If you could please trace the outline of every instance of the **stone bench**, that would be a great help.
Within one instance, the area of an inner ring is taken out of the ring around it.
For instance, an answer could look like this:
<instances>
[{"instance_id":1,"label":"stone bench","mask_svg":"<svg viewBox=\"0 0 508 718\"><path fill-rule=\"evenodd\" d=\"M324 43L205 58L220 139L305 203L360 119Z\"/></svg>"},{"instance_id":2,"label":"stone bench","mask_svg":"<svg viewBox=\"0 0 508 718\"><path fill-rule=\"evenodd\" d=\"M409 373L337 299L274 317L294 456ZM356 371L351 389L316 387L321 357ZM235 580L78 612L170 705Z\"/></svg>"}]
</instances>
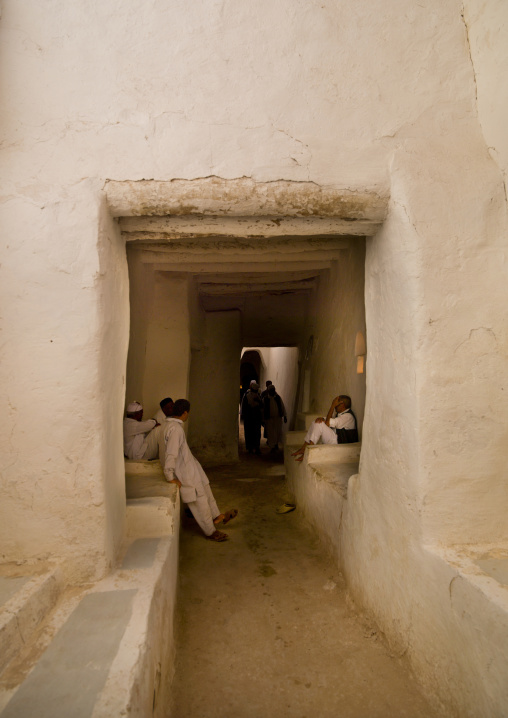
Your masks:
<instances>
[{"instance_id":1,"label":"stone bench","mask_svg":"<svg viewBox=\"0 0 508 718\"><path fill-rule=\"evenodd\" d=\"M177 583L179 536L179 513L178 486L165 482L159 462L126 462L127 501L126 514L126 534L118 564L106 578L91 584L61 588L54 572L43 573L40 577L6 576L0 584L0 604L3 595L4 611L0 611L0 638L3 633L11 648L4 656L4 668L0 680L0 718L72 716L76 718L110 718L114 716L166 716L175 658L173 622Z\"/></svg>"},{"instance_id":2,"label":"stone bench","mask_svg":"<svg viewBox=\"0 0 508 718\"><path fill-rule=\"evenodd\" d=\"M305 431L296 431L287 433L284 451L287 490L291 498L296 504L297 508L315 529L322 541L337 559L340 555L340 526L350 478L358 473L361 443L329 445L320 444L308 446L305 451L303 461L297 463L290 454L303 444Z\"/></svg>"},{"instance_id":3,"label":"stone bench","mask_svg":"<svg viewBox=\"0 0 508 718\"><path fill-rule=\"evenodd\" d=\"M55 606L62 590L62 580L58 566L40 566L38 571L34 573L34 567L9 564L0 567L0 673L5 668L31 638L46 616Z\"/></svg>"},{"instance_id":4,"label":"stone bench","mask_svg":"<svg viewBox=\"0 0 508 718\"><path fill-rule=\"evenodd\" d=\"M179 498L177 485L166 482L160 461L139 461L125 460L127 510L126 511L126 536L131 537L150 537L167 535L174 532L175 522L179 520Z\"/></svg>"}]
</instances>

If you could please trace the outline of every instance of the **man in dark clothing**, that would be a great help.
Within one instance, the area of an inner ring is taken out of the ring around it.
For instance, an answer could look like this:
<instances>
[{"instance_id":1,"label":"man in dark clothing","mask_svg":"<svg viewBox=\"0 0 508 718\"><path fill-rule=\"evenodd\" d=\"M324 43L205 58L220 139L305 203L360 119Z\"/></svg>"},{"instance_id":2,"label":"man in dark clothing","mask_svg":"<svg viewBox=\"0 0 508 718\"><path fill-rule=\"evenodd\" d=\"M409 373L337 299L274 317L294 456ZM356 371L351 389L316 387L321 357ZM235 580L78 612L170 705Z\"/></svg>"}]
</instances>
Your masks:
<instances>
[{"instance_id":1,"label":"man in dark clothing","mask_svg":"<svg viewBox=\"0 0 508 718\"><path fill-rule=\"evenodd\" d=\"M286 424L287 420L286 411L282 399L277 393L275 388L272 383L268 388L267 394L263 397L263 411L265 427L265 433L267 440L267 444L272 452L277 452L279 442L282 442L282 419Z\"/></svg>"},{"instance_id":2,"label":"man in dark clothing","mask_svg":"<svg viewBox=\"0 0 508 718\"><path fill-rule=\"evenodd\" d=\"M250 382L250 387L243 397L241 411L241 419L243 420L244 426L246 448L249 453L253 453L260 454L261 425L262 423L262 400L259 393L259 386L255 380Z\"/></svg>"}]
</instances>

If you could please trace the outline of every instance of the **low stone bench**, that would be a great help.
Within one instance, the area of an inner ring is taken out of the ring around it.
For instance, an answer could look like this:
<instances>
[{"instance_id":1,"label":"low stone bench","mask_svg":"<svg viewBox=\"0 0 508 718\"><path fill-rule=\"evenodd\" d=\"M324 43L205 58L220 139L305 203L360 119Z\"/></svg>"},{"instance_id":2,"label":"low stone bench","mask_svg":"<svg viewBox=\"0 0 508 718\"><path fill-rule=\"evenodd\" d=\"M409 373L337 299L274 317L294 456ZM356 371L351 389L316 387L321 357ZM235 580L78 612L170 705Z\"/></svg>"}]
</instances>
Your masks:
<instances>
[{"instance_id":1,"label":"low stone bench","mask_svg":"<svg viewBox=\"0 0 508 718\"><path fill-rule=\"evenodd\" d=\"M6 574L0 588L3 609L0 613L0 635L7 643L0 680L0 718L72 716L76 718L110 718L114 716L129 716L162 718L167 715L175 657L173 622L177 583L179 536L179 513L178 486L165 482L159 462L126 462L127 491L126 534L118 564L107 577L92 584L60 587L57 574L49 571L38 577Z\"/></svg>"},{"instance_id":2,"label":"low stone bench","mask_svg":"<svg viewBox=\"0 0 508 718\"><path fill-rule=\"evenodd\" d=\"M126 511L126 536L131 537L151 537L172 534L179 521L180 514L179 510L178 489L176 485L166 481L159 461L141 461L125 460L127 506Z\"/></svg>"},{"instance_id":3,"label":"low stone bench","mask_svg":"<svg viewBox=\"0 0 508 718\"><path fill-rule=\"evenodd\" d=\"M62 579L58 566L40 566L38 572L32 573L35 567L10 565L0 566L0 673L5 668L31 638L46 616L55 606L62 590Z\"/></svg>"},{"instance_id":4,"label":"low stone bench","mask_svg":"<svg viewBox=\"0 0 508 718\"><path fill-rule=\"evenodd\" d=\"M340 555L340 530L342 513L347 496L349 478L358 473L361 443L332 445L320 444L308 446L305 451L303 461L297 463L290 454L303 444L305 431L288 432L284 449L285 455L286 483L288 492L296 504L297 508L316 530L322 541L337 559Z\"/></svg>"}]
</instances>

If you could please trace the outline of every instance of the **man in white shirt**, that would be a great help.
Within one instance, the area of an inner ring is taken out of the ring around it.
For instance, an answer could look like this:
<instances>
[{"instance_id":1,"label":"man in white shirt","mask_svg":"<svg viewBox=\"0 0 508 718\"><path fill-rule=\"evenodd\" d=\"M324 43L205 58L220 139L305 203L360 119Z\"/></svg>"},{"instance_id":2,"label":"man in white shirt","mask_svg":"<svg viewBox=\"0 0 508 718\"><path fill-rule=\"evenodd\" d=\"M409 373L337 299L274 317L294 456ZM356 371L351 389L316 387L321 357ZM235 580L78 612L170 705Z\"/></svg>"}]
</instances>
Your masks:
<instances>
[{"instance_id":1,"label":"man in white shirt","mask_svg":"<svg viewBox=\"0 0 508 718\"><path fill-rule=\"evenodd\" d=\"M160 433L155 428L160 426L154 418L143 422L143 406L137 402L132 402L127 406L126 413L126 417L123 423L124 445L124 455L128 458L134 460L150 460L158 458L159 454L159 443Z\"/></svg>"},{"instance_id":2,"label":"man in white shirt","mask_svg":"<svg viewBox=\"0 0 508 718\"><path fill-rule=\"evenodd\" d=\"M157 412L154 418L158 423L162 425L167 417L172 415L173 408L174 402L169 396L160 401L160 408Z\"/></svg>"},{"instance_id":3,"label":"man in white shirt","mask_svg":"<svg viewBox=\"0 0 508 718\"><path fill-rule=\"evenodd\" d=\"M190 403L185 399L179 399L174 403L172 416L167 417L162 427L165 445L165 456L163 466L165 478L168 482L179 484L182 501L187 504L197 522L207 538L220 542L224 541L228 538L227 534L217 530L216 525L225 524L237 516L239 510L233 509L222 514L218 508L209 485L209 481L202 467L192 454L186 440L183 424L187 421L190 410Z\"/></svg>"},{"instance_id":4,"label":"man in white shirt","mask_svg":"<svg viewBox=\"0 0 508 718\"><path fill-rule=\"evenodd\" d=\"M351 409L351 400L349 396L345 395L340 395L334 398L331 405L326 418L319 417L311 424L305 438L304 444L296 451L292 454L296 461L302 461L306 446L315 444L321 442L325 444L350 443L358 441L358 436L356 418ZM335 409L338 412L336 417L332 418Z\"/></svg>"}]
</instances>

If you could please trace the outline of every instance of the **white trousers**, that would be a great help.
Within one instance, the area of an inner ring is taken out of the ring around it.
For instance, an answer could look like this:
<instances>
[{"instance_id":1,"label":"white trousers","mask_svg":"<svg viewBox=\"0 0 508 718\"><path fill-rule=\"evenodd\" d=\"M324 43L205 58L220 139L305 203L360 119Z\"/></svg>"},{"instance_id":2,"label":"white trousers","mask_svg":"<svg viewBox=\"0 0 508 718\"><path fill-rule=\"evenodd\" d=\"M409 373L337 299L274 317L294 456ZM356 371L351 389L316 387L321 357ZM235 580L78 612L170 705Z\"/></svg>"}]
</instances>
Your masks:
<instances>
[{"instance_id":1,"label":"white trousers","mask_svg":"<svg viewBox=\"0 0 508 718\"><path fill-rule=\"evenodd\" d=\"M202 484L203 495L197 496L195 501L189 502L187 504L198 524L207 537L212 535L216 529L213 521L220 513L214 498L209 484Z\"/></svg>"},{"instance_id":2,"label":"white trousers","mask_svg":"<svg viewBox=\"0 0 508 718\"><path fill-rule=\"evenodd\" d=\"M320 441L324 444L337 444L337 435L335 429L328 426L323 422L318 423L313 421L305 437L305 442L316 444Z\"/></svg>"}]
</instances>

